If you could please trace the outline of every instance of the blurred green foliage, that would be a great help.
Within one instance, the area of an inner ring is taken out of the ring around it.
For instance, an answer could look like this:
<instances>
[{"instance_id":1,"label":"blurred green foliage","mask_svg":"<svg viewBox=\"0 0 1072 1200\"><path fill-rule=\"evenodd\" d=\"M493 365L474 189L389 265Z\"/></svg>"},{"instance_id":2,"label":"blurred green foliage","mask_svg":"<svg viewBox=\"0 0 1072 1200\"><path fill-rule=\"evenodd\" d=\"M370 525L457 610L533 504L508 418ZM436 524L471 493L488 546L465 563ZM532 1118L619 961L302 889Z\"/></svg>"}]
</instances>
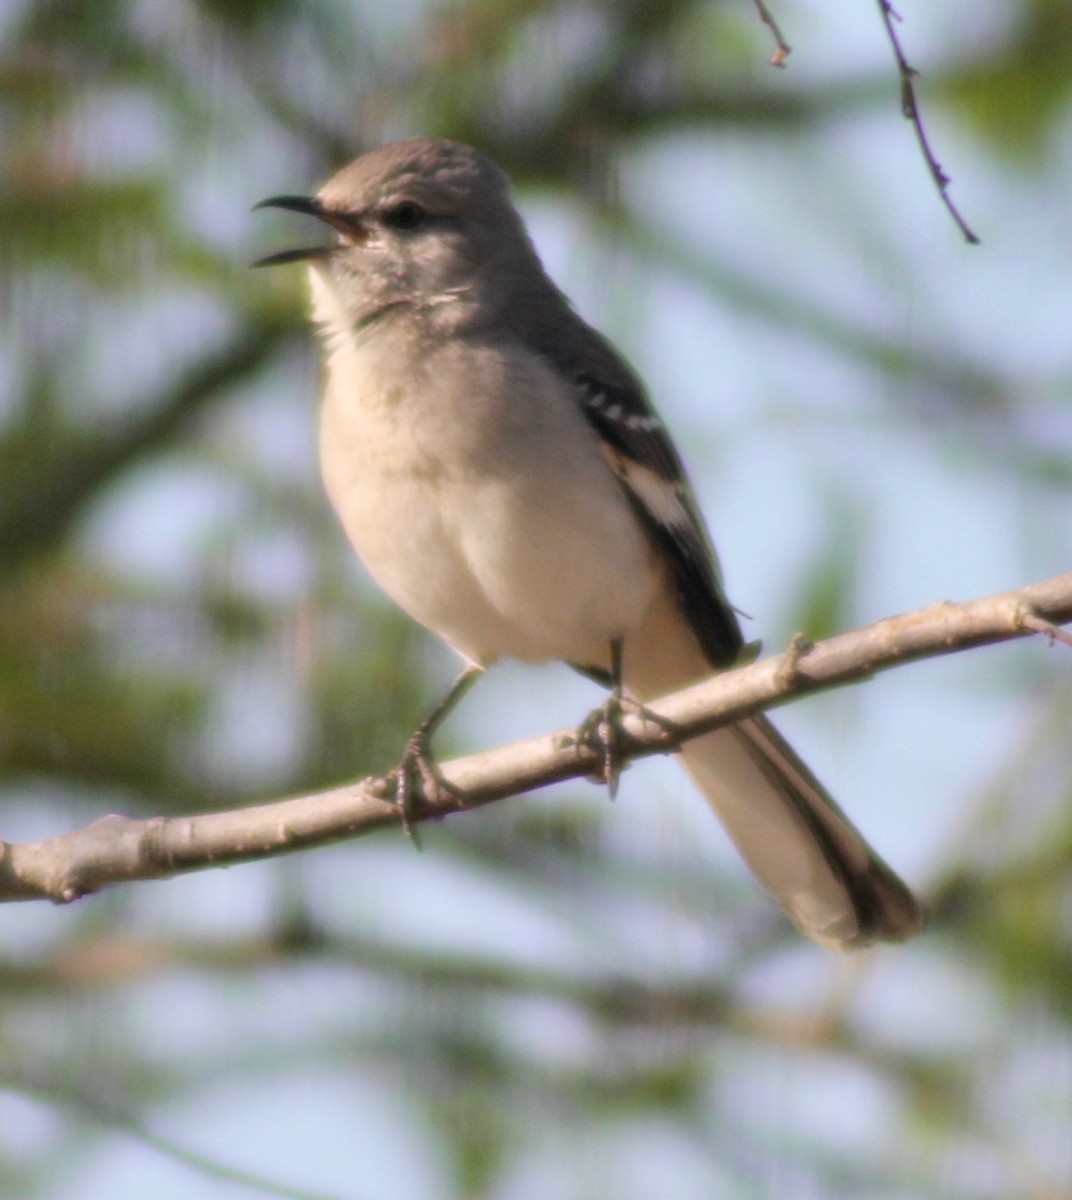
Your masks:
<instances>
[{"instance_id":1,"label":"blurred green foliage","mask_svg":"<svg viewBox=\"0 0 1072 1200\"><path fill-rule=\"evenodd\" d=\"M809 58L841 18L792 4L777 13L797 48L786 72L770 71L768 37L749 4L690 0L456 0L452 3L11 1L0 13L0 314L0 777L7 839L56 833L111 810L164 815L276 796L386 769L450 667L421 634L360 581L317 488L312 448L316 367L296 276L253 276L249 205L267 193L310 187L367 145L416 131L465 138L502 163L524 194L561 207L597 241L785 340L787 358L811 345L852 364L880 445L889 423L916 426L951 475L982 459L1001 460L1002 485L1059 498L1069 479L1066 449L1051 433L1069 406L1067 351L1050 390L1021 386L950 333L933 339L839 306L833 275L814 294L695 237L713 202L680 167L690 220L669 233L623 181L636 161L690 144L787 161L802 138L836 139L860 121L899 122L892 60L822 72ZM506 805L428 833L424 856L387 839L245 871L128 889L58 913L3 913L11 944L0 952L0 1193L25 1200L185 1194L367 1197L682 1196L1055 1197L1072 1191L1072 1162L1058 1132L1071 1095L1072 973L1069 692L1040 670L1002 678L1028 730L983 798L970 798L971 835L953 836L933 872L932 934L896 959L822 967L754 893L702 852L681 854L668 879L665 844L623 845L616 818L592 801ZM973 130L979 160L1040 175L1068 130L1070 10L1061 0L1020 0L980 24L925 75L924 111ZM824 525L779 606L783 628L818 637L861 620L875 530L869 505L844 484L825 488ZM863 202L843 238L882 258L881 218ZM461 912L487 943L445 931L446 914ZM903 190L929 187L922 165Z\"/></svg>"}]
</instances>

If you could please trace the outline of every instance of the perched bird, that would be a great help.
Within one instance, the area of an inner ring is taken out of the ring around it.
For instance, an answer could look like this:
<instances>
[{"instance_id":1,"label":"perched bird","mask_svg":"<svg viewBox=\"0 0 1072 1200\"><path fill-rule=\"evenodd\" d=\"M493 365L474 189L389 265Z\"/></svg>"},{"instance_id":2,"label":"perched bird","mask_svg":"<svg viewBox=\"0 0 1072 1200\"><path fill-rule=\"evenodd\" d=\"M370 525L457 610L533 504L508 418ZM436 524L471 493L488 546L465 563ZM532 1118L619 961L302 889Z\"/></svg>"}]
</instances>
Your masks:
<instances>
[{"instance_id":1,"label":"perched bird","mask_svg":"<svg viewBox=\"0 0 1072 1200\"><path fill-rule=\"evenodd\" d=\"M725 598L712 548L677 451L636 375L610 343L581 318L545 272L513 202L506 176L476 150L449 140L419 138L382 146L349 164L312 196L277 196L259 204L308 214L336 231L333 243L273 254L256 265L306 261L326 366L319 443L326 490L356 551L378 583L407 613L450 645L467 664L457 685L408 748L419 757L424 738L479 671L503 656L530 662L558 659L618 686L642 703L737 663L744 643L735 613ZM908 937L919 929L920 911L909 890L873 851L766 717L758 715L687 742L680 757L759 880L807 936L839 950Z\"/></svg>"}]
</instances>

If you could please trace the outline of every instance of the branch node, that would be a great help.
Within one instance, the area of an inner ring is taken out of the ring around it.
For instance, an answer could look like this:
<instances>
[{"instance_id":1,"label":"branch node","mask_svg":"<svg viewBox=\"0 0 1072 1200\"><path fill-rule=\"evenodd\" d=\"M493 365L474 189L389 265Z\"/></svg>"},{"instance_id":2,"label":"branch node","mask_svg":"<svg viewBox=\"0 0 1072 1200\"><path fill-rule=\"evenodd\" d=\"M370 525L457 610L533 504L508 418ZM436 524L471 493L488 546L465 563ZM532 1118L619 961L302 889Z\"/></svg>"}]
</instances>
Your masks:
<instances>
[{"instance_id":1,"label":"branch node","mask_svg":"<svg viewBox=\"0 0 1072 1200\"><path fill-rule=\"evenodd\" d=\"M789 692L800 677L799 665L801 661L813 648L813 643L800 632L793 635L775 674L775 680L780 692Z\"/></svg>"},{"instance_id":2,"label":"branch node","mask_svg":"<svg viewBox=\"0 0 1072 1200\"><path fill-rule=\"evenodd\" d=\"M391 773L381 776L369 776L360 781L359 786L364 788L370 796L378 800L389 801L394 794L394 783Z\"/></svg>"},{"instance_id":3,"label":"branch node","mask_svg":"<svg viewBox=\"0 0 1072 1200\"><path fill-rule=\"evenodd\" d=\"M1048 645L1052 647L1056 642L1060 642L1064 645L1072 647L1072 634L1040 616L1030 608L1019 604L1014 619L1015 628L1019 631L1028 631L1038 633L1045 637Z\"/></svg>"}]
</instances>

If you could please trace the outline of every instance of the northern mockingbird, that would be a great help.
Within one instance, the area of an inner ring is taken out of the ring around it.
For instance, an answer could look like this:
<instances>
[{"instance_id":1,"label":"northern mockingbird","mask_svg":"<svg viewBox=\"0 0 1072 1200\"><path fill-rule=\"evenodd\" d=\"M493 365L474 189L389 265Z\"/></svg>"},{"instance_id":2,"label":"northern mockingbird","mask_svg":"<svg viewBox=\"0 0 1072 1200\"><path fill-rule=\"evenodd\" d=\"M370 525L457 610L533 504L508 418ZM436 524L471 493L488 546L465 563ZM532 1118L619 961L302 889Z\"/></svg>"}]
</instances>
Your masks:
<instances>
[{"instance_id":1,"label":"northern mockingbird","mask_svg":"<svg viewBox=\"0 0 1072 1200\"><path fill-rule=\"evenodd\" d=\"M609 342L582 320L543 269L499 169L470 147L441 139L413 139L383 146L350 163L313 196L276 196L261 204L308 214L336 231L334 244L272 254L257 265L307 260L326 369L319 442L326 490L357 553L380 585L407 613L450 645L468 665L461 685L502 656L532 662L558 659L623 686L641 702L690 684L736 662L744 644L735 613L723 595L715 556L676 449L635 374ZM756 716L686 743L680 757L757 877L805 935L840 951L917 932L921 914L909 890L872 850L765 716Z\"/></svg>"}]
</instances>

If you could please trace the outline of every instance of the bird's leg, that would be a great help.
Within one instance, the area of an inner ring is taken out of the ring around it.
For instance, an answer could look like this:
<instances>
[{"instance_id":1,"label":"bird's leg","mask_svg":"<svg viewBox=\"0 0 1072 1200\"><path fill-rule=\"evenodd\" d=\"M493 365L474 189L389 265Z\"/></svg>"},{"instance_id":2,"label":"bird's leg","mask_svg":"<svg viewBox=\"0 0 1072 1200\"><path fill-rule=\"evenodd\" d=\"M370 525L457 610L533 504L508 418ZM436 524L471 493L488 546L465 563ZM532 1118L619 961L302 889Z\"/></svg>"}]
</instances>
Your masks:
<instances>
[{"instance_id":1,"label":"bird's leg","mask_svg":"<svg viewBox=\"0 0 1072 1200\"><path fill-rule=\"evenodd\" d=\"M610 643L611 657L611 670L605 677L609 682L609 690L604 704L592 711L580 725L583 740L597 749L602 757L599 768L590 778L606 784L612 800L616 796L624 755L622 717L625 712L633 713L645 722L651 722L670 733L677 732L673 723L653 712L644 705L625 694L622 679L623 641L616 639Z\"/></svg>"},{"instance_id":2,"label":"bird's leg","mask_svg":"<svg viewBox=\"0 0 1072 1200\"><path fill-rule=\"evenodd\" d=\"M404 831L413 838L411 822L414 801L419 798L437 799L444 791L450 790L435 761L430 742L444 721L483 673L483 667L468 664L454 681L450 688L406 742L399 764L394 770L394 802L400 811Z\"/></svg>"},{"instance_id":3,"label":"bird's leg","mask_svg":"<svg viewBox=\"0 0 1072 1200\"><path fill-rule=\"evenodd\" d=\"M623 644L621 639L615 639L610 643L611 661L609 690L603 705L592 711L582 724L582 728L588 740L595 743L602 755L602 763L598 774L592 777L602 781L607 786L611 799L616 797L622 762L621 718L625 702L622 680L622 656Z\"/></svg>"}]
</instances>

